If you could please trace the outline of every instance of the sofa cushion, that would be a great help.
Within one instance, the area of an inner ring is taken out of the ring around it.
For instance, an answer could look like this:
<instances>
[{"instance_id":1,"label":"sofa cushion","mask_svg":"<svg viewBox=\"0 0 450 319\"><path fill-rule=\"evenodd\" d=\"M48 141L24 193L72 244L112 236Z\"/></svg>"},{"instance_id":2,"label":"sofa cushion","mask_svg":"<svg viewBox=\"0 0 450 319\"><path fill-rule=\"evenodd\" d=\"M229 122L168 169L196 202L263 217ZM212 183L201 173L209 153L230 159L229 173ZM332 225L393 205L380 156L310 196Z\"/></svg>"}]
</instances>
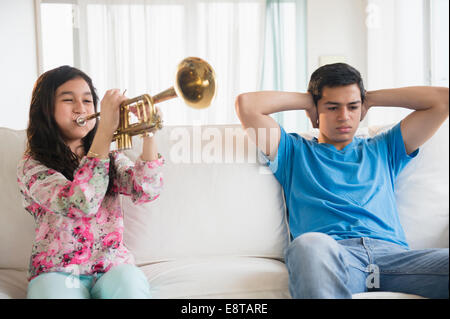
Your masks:
<instances>
[{"instance_id":1,"label":"sofa cushion","mask_svg":"<svg viewBox=\"0 0 450 319\"><path fill-rule=\"evenodd\" d=\"M275 260L261 258L227 257L228 258L187 259L170 262L163 262L141 267L141 269L149 280L152 298L214 298L251 299L290 298L288 287L288 277L285 265ZM22 270L0 269L0 299L21 299L26 298L27 288L26 271ZM366 292L352 295L354 299L417 299L422 297L410 294L386 292Z\"/></svg>"},{"instance_id":2,"label":"sofa cushion","mask_svg":"<svg viewBox=\"0 0 450 319\"><path fill-rule=\"evenodd\" d=\"M393 292L363 292L365 293L360 293L352 295L352 299L427 299L423 297L418 295L403 293Z\"/></svg>"},{"instance_id":3,"label":"sofa cushion","mask_svg":"<svg viewBox=\"0 0 450 319\"><path fill-rule=\"evenodd\" d=\"M178 298L290 298L287 286L288 277L286 268L282 262L270 259L242 257L211 257L205 258L183 259L176 261L157 263L140 267L149 281L152 297L157 299ZM6 269L0 269L0 299L21 299L26 298L27 288L26 271L22 271Z\"/></svg>"},{"instance_id":4,"label":"sofa cushion","mask_svg":"<svg viewBox=\"0 0 450 319\"><path fill-rule=\"evenodd\" d=\"M0 128L0 182L1 180L0 190L0 268L4 268L27 269L33 241L34 239L34 219L23 207L22 201L17 182L17 164L25 149L26 134L24 130L15 130L4 128Z\"/></svg>"},{"instance_id":5,"label":"sofa cushion","mask_svg":"<svg viewBox=\"0 0 450 319\"><path fill-rule=\"evenodd\" d=\"M449 121L447 120L430 140L422 146L416 158L408 164L398 177L395 185L397 202L399 210L400 220L404 228L407 241L412 249L435 248L449 248Z\"/></svg>"},{"instance_id":6,"label":"sofa cushion","mask_svg":"<svg viewBox=\"0 0 450 319\"><path fill-rule=\"evenodd\" d=\"M25 270L4 269L0 269L0 299L22 299L26 298L27 292L28 280L27 282L26 275L27 271Z\"/></svg>"},{"instance_id":7,"label":"sofa cushion","mask_svg":"<svg viewBox=\"0 0 450 319\"><path fill-rule=\"evenodd\" d=\"M157 299L164 298L204 298L208 299L221 298L231 298L235 299L248 298L266 299L271 298L290 298L288 287L288 274L284 263L273 259L246 257L209 257L207 258L188 258L142 266L141 270L145 273L149 281L152 297Z\"/></svg>"},{"instance_id":8,"label":"sofa cushion","mask_svg":"<svg viewBox=\"0 0 450 319\"><path fill-rule=\"evenodd\" d=\"M122 198L125 228L124 236L125 244L134 254L139 265L195 256L257 256L283 259L283 251L289 240L281 187L267 167L259 162L254 144L249 146L245 133L239 125L234 126L182 127L167 127L157 133L158 150L166 157L166 164L163 169L164 179L164 189L159 198L154 202L138 206L133 204L127 196ZM141 139L134 139L134 148L126 153L132 160L139 156L142 148Z\"/></svg>"},{"instance_id":9,"label":"sofa cushion","mask_svg":"<svg viewBox=\"0 0 450 319\"><path fill-rule=\"evenodd\" d=\"M400 220L404 229L407 241L412 249L437 248L449 248L449 123L448 118L439 129L420 149L419 153L404 169L399 175L395 184L395 190ZM377 134L391 127L389 125L382 127L371 127L370 135Z\"/></svg>"}]
</instances>

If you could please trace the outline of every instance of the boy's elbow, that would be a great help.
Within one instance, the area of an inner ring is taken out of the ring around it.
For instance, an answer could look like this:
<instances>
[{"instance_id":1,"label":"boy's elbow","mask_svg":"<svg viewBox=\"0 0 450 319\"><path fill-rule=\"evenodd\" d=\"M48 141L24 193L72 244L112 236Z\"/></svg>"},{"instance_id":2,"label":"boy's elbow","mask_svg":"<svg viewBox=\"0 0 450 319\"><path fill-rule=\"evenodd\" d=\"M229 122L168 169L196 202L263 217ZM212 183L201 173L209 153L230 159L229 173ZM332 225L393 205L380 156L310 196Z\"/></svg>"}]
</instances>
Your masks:
<instances>
[{"instance_id":1,"label":"boy's elbow","mask_svg":"<svg viewBox=\"0 0 450 319\"><path fill-rule=\"evenodd\" d=\"M244 101L245 97L244 96L245 92L244 94L240 94L236 97L235 102L235 108L236 112L240 113L239 112L239 111L242 107L244 105Z\"/></svg>"},{"instance_id":2,"label":"boy's elbow","mask_svg":"<svg viewBox=\"0 0 450 319\"><path fill-rule=\"evenodd\" d=\"M447 87L445 87L443 91L443 97L444 101L445 109L447 116L449 115L449 88Z\"/></svg>"},{"instance_id":3,"label":"boy's elbow","mask_svg":"<svg viewBox=\"0 0 450 319\"><path fill-rule=\"evenodd\" d=\"M445 115L447 118L449 115L449 88L447 87L438 87L437 90L437 94L439 103L436 103Z\"/></svg>"},{"instance_id":4,"label":"boy's elbow","mask_svg":"<svg viewBox=\"0 0 450 319\"><path fill-rule=\"evenodd\" d=\"M235 104L235 109L237 114L239 118L241 118L243 114L248 113L248 94L246 93L241 93L236 97Z\"/></svg>"}]
</instances>

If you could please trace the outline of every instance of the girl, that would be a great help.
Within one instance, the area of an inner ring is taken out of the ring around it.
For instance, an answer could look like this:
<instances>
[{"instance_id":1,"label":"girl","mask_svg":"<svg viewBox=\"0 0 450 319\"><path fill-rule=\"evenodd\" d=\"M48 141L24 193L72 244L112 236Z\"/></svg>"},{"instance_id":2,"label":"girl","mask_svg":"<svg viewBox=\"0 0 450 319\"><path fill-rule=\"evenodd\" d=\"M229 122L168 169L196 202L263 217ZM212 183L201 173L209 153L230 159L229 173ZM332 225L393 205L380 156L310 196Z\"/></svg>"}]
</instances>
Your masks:
<instances>
[{"instance_id":1,"label":"girl","mask_svg":"<svg viewBox=\"0 0 450 319\"><path fill-rule=\"evenodd\" d=\"M142 155L133 163L123 154L117 151L109 152L113 134L119 124L119 104L127 98L116 89L107 91L101 102L101 120L92 120L82 127L76 124L75 119L81 115L85 116L97 112L98 98L90 78L80 70L69 66L62 66L42 74L38 79L33 90L27 132L27 150L18 165L18 182L26 210L34 217L36 224L36 233L31 255L28 276L28 298L149 298L149 286L146 277L134 264L134 259L123 243L123 218L118 194L130 195L134 203L143 203L155 200L159 195L163 184L160 170L165 161L158 152L152 136L144 136Z\"/></svg>"}]
</instances>

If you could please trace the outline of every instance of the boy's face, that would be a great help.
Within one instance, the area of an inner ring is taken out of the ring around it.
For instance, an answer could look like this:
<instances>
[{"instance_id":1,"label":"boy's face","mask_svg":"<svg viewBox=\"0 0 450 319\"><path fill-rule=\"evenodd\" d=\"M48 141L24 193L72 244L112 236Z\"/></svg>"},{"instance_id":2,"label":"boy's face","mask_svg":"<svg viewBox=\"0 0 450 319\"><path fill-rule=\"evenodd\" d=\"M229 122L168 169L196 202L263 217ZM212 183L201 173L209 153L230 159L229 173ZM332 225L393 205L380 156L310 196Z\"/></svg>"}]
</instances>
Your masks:
<instances>
[{"instance_id":1,"label":"boy's face","mask_svg":"<svg viewBox=\"0 0 450 319\"><path fill-rule=\"evenodd\" d=\"M317 103L317 108L319 120L319 143L325 143L334 145L339 151L351 142L360 122L361 116L361 93L358 84L335 87L324 87L322 91L322 97Z\"/></svg>"}]
</instances>

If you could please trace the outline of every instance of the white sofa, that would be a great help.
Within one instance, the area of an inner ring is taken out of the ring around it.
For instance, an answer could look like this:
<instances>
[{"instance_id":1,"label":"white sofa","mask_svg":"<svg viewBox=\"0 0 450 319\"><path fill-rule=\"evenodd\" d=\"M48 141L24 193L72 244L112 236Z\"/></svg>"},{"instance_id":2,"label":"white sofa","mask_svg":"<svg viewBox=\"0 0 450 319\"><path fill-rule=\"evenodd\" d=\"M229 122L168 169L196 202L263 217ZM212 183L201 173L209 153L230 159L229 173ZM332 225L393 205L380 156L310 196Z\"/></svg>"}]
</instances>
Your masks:
<instances>
[{"instance_id":1,"label":"white sofa","mask_svg":"<svg viewBox=\"0 0 450 319\"><path fill-rule=\"evenodd\" d=\"M283 251L289 240L282 189L267 167L260 163L255 147L250 143L239 125L223 126L180 126L166 127L157 134L158 148L167 160L164 170L164 191L156 201L142 206L135 206L125 197L122 201L125 218L125 243L136 257L136 262L147 276L155 298L290 298L288 287L288 276L283 260ZM411 248L448 247L449 230L448 181L449 148L448 121L424 147L416 159L405 168L397 182L397 197L401 219ZM25 132L0 127L0 298L25 298L27 289L26 272L34 234L34 219L23 209L16 181L16 164L25 147ZM355 298L417 298L417 296L394 293L373 292L354 295ZM133 149L126 152L133 159L138 157L142 139L135 137ZM360 129L358 134L375 135L381 128Z\"/></svg>"}]
</instances>

